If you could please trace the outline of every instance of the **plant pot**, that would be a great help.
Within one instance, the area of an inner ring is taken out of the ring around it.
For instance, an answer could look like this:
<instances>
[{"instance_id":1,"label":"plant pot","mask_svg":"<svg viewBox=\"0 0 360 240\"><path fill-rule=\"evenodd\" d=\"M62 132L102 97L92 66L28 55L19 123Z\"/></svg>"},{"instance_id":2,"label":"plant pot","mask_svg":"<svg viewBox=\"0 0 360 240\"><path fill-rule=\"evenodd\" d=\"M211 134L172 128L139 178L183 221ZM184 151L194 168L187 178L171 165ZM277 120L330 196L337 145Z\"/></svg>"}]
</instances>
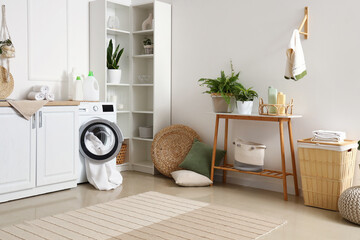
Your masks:
<instances>
[{"instance_id":1,"label":"plant pot","mask_svg":"<svg viewBox=\"0 0 360 240\"><path fill-rule=\"evenodd\" d=\"M237 101L237 103L238 113L242 115L251 115L253 105L253 101Z\"/></svg>"},{"instance_id":2,"label":"plant pot","mask_svg":"<svg viewBox=\"0 0 360 240\"><path fill-rule=\"evenodd\" d=\"M145 54L153 54L153 45L146 45L144 46Z\"/></svg>"},{"instance_id":3,"label":"plant pot","mask_svg":"<svg viewBox=\"0 0 360 240\"><path fill-rule=\"evenodd\" d=\"M230 99L230 104L227 104L227 103L224 98L220 95L211 95L212 99L213 107L213 111L216 113L229 113L233 112L234 109L236 104L236 100L234 96L231 96Z\"/></svg>"},{"instance_id":4,"label":"plant pot","mask_svg":"<svg viewBox=\"0 0 360 240\"><path fill-rule=\"evenodd\" d=\"M108 69L107 72L107 82L110 83L114 83L116 84L121 82L122 70L120 69Z\"/></svg>"}]
</instances>

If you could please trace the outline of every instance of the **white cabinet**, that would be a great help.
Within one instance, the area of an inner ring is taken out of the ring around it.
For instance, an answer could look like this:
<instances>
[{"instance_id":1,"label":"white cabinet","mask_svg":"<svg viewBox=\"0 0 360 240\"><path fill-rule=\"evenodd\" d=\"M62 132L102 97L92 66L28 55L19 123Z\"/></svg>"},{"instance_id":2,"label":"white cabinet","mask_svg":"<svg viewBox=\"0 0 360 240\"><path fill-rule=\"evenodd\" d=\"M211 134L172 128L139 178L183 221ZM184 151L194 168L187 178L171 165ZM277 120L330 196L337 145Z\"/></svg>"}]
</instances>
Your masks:
<instances>
[{"instance_id":1,"label":"white cabinet","mask_svg":"<svg viewBox=\"0 0 360 240\"><path fill-rule=\"evenodd\" d=\"M11 108L6 107L1 107L0 110L0 195L4 193L28 189L35 187L36 175L35 177L36 143L36 127L33 120L27 121Z\"/></svg>"},{"instance_id":2,"label":"white cabinet","mask_svg":"<svg viewBox=\"0 0 360 240\"><path fill-rule=\"evenodd\" d=\"M42 108L28 121L21 116L10 107L0 107L0 202L21 198L74 187L77 185L76 166L79 157L78 142L79 127L78 126L78 106L52 106Z\"/></svg>"},{"instance_id":3,"label":"white cabinet","mask_svg":"<svg viewBox=\"0 0 360 240\"><path fill-rule=\"evenodd\" d=\"M78 156L78 135L79 133L77 113L68 107L45 107L38 112L37 137L37 186L41 186L76 179L76 173L75 169Z\"/></svg>"},{"instance_id":4,"label":"white cabinet","mask_svg":"<svg viewBox=\"0 0 360 240\"><path fill-rule=\"evenodd\" d=\"M154 174L155 170L151 157L151 145L154 138L140 138L139 133L139 127L153 126L154 135L163 128L171 125L171 35L172 15L171 4L158 0L129 1L125 0L95 0L90 3L90 67L94 72L99 82L102 100L111 100L110 96L117 96L117 108L118 123L127 140L129 154L126 160L128 169ZM125 48L120 64L120 68L124 74L119 84L108 83L106 69L106 49L110 38L115 44ZM154 18L152 29L142 30L142 23L151 13ZM111 29L107 28L108 17L117 17L120 23L118 29ZM153 54L146 54L143 43L145 39L150 39L153 43Z\"/></svg>"}]
</instances>

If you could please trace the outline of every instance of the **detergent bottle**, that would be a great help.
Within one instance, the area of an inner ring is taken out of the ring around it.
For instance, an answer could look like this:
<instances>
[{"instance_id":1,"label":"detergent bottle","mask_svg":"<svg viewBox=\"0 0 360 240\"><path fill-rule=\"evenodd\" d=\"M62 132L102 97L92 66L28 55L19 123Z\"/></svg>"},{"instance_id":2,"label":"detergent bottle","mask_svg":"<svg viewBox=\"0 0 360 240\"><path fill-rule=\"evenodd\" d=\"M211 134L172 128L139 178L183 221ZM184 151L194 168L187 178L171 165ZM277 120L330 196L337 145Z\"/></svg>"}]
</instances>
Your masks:
<instances>
[{"instance_id":1,"label":"detergent bottle","mask_svg":"<svg viewBox=\"0 0 360 240\"><path fill-rule=\"evenodd\" d=\"M73 100L78 101L82 101L83 99L83 82L80 76L77 76L75 82L74 87Z\"/></svg>"},{"instance_id":2,"label":"detergent bottle","mask_svg":"<svg viewBox=\"0 0 360 240\"><path fill-rule=\"evenodd\" d=\"M99 85L97 81L94 76L92 71L90 71L88 77L84 80L83 85L83 99L86 101L99 101Z\"/></svg>"}]
</instances>

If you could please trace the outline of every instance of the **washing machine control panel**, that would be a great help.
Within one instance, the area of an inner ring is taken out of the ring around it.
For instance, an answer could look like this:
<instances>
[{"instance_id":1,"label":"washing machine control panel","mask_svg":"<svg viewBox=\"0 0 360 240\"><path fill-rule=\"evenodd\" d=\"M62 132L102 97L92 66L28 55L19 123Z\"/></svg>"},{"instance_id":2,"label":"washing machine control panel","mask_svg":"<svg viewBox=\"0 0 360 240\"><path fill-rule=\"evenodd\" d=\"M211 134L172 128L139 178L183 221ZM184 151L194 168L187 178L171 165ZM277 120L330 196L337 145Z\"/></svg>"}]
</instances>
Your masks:
<instances>
[{"instance_id":1,"label":"washing machine control panel","mask_svg":"<svg viewBox=\"0 0 360 240\"><path fill-rule=\"evenodd\" d=\"M89 114L94 113L108 113L115 112L115 108L113 103L81 103L79 107L79 113Z\"/></svg>"}]
</instances>

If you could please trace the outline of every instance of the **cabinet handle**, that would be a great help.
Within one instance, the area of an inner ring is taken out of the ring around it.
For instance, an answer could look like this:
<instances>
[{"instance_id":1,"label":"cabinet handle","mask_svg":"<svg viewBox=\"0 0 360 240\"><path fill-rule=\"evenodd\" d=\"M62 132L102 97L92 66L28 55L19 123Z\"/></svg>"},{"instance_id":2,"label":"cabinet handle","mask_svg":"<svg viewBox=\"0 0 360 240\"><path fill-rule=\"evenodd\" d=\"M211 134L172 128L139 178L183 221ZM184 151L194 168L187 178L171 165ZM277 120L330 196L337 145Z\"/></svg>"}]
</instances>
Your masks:
<instances>
[{"instance_id":1,"label":"cabinet handle","mask_svg":"<svg viewBox=\"0 0 360 240\"><path fill-rule=\"evenodd\" d=\"M39 128L42 128L42 111L39 111Z\"/></svg>"},{"instance_id":2,"label":"cabinet handle","mask_svg":"<svg viewBox=\"0 0 360 240\"><path fill-rule=\"evenodd\" d=\"M36 114L37 113L33 114L33 120L32 125L32 129L35 129L36 127Z\"/></svg>"}]
</instances>

